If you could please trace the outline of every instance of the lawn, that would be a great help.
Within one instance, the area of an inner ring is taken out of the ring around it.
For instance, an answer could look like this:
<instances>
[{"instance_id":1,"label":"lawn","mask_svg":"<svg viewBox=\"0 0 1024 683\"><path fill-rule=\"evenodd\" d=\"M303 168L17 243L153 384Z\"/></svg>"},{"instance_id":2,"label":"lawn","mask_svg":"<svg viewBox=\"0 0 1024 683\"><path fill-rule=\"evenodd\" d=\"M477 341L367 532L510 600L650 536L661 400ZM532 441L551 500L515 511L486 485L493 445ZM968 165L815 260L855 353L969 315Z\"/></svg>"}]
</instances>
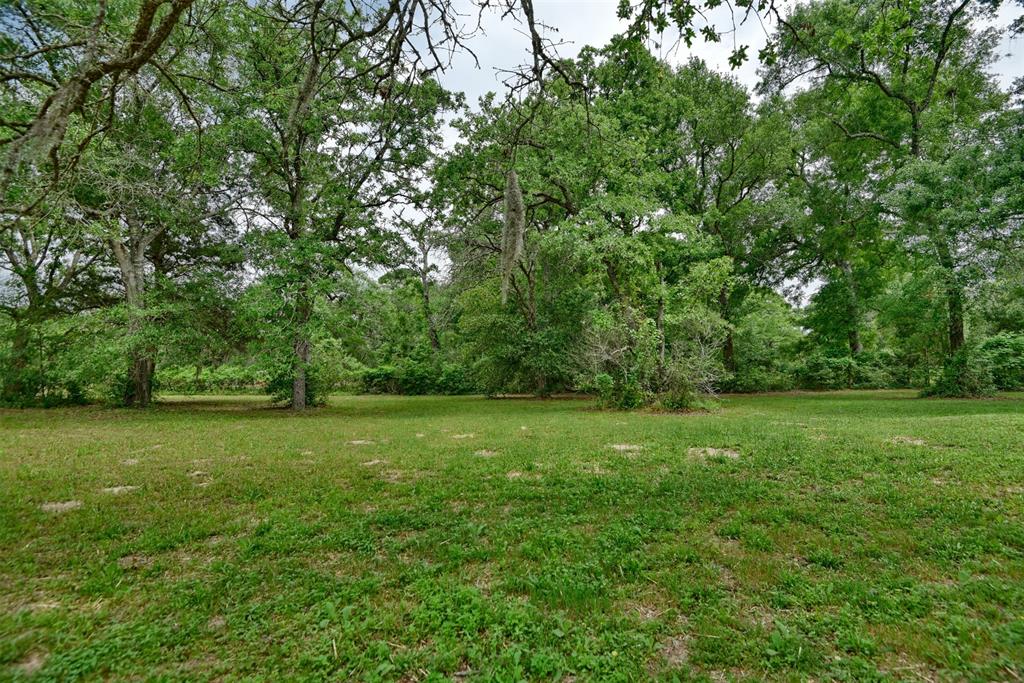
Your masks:
<instances>
[{"instance_id":1,"label":"lawn","mask_svg":"<svg viewBox=\"0 0 1024 683\"><path fill-rule=\"evenodd\" d=\"M0 412L0 679L275 680L575 680L698 679L1017 680L1024 676L1024 396L974 401L921 400L897 391L727 397L717 413L693 415L600 412L583 400L345 397L307 415L295 415L253 398L177 399L143 412L97 408Z\"/></svg>"}]
</instances>

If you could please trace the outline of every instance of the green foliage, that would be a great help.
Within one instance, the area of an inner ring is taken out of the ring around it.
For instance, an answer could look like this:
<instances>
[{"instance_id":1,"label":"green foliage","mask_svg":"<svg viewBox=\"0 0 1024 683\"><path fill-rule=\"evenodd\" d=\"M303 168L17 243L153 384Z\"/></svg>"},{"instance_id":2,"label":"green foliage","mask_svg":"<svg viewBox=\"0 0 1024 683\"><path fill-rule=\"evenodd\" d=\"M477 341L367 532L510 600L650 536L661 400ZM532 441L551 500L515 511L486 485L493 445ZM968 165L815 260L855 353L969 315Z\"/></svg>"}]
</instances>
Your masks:
<instances>
[{"instance_id":1,"label":"green foliage","mask_svg":"<svg viewBox=\"0 0 1024 683\"><path fill-rule=\"evenodd\" d=\"M401 360L393 365L383 365L372 368L367 368L358 373L359 390L366 393L381 393L415 395L435 394L440 395L454 395L480 393L463 364L447 362L439 362L435 360L410 358Z\"/></svg>"},{"instance_id":2,"label":"green foliage","mask_svg":"<svg viewBox=\"0 0 1024 683\"><path fill-rule=\"evenodd\" d=\"M334 388L324 379L317 365L308 365L305 369L305 400L307 406L318 407L326 404L327 398ZM294 370L289 366L283 366L275 373L271 375L265 387L265 391L275 403L291 406L293 392Z\"/></svg>"},{"instance_id":3,"label":"green foliage","mask_svg":"<svg viewBox=\"0 0 1024 683\"><path fill-rule=\"evenodd\" d=\"M941 373L935 382L922 392L922 396L952 398L974 398L990 396L996 392L996 385L993 379L993 369L989 358L976 348L964 347L946 361Z\"/></svg>"},{"instance_id":4,"label":"green foliage","mask_svg":"<svg viewBox=\"0 0 1024 683\"><path fill-rule=\"evenodd\" d=\"M163 393L267 389L280 400L302 370L309 375L308 391L295 381L291 404L349 390L413 394L593 392L608 407L684 410L710 403L715 392L925 386L951 394L985 394L987 365L998 388L1020 387L1021 288L1024 108L988 74L998 32L984 28L998 3L890 3L813 0L790 8L766 49L758 93L696 58L677 66L657 58L637 36L652 27L683 27L683 39L720 37L713 26L693 27L703 3L622 7L638 24L603 48L584 48L576 59L535 62L530 84L512 99L490 94L468 109L421 65L393 69L432 25L397 21L390 5L374 31L375 16L336 0L291 6L260 0L242 4L198 3L155 56L88 86L69 114L55 156L10 168L1 187L7 212L0 227L0 309L4 312L0 400L12 406L87 401L141 403L151 382ZM10 12L1 61L13 69L0 94L9 143L26 131L52 91L82 69L90 7L62 1L51 8L33 0ZM104 55L129 36L139 4L115 2L101 19ZM15 34L37 19L32 45ZM443 127L449 119L458 140L444 145ZM793 302L815 287L807 306Z\"/></svg>"},{"instance_id":5,"label":"green foliage","mask_svg":"<svg viewBox=\"0 0 1024 683\"><path fill-rule=\"evenodd\" d=\"M814 390L898 388L908 386L901 377L898 359L890 352L864 352L855 356L829 356L817 351L797 361L794 371L796 382L801 388Z\"/></svg>"},{"instance_id":6,"label":"green foliage","mask_svg":"<svg viewBox=\"0 0 1024 683\"><path fill-rule=\"evenodd\" d=\"M987 338L978 345L978 355L984 358L984 363L990 366L993 380L996 387L1001 390L1024 390L1024 334L1003 333Z\"/></svg>"},{"instance_id":7,"label":"green foliage","mask_svg":"<svg viewBox=\"0 0 1024 683\"><path fill-rule=\"evenodd\" d=\"M795 380L792 367L802 335L792 308L779 296L773 293L758 292L747 296L736 312L734 318L733 337L737 370L729 377L723 378L722 385L726 390L739 392L780 391L794 388Z\"/></svg>"},{"instance_id":8,"label":"green foliage","mask_svg":"<svg viewBox=\"0 0 1024 683\"><path fill-rule=\"evenodd\" d=\"M175 394L191 394L214 393L221 394L244 393L262 393L265 389L269 379L265 370L253 364L246 365L233 363L226 363L208 368L200 366L174 366L157 369L156 383L162 391Z\"/></svg>"}]
</instances>

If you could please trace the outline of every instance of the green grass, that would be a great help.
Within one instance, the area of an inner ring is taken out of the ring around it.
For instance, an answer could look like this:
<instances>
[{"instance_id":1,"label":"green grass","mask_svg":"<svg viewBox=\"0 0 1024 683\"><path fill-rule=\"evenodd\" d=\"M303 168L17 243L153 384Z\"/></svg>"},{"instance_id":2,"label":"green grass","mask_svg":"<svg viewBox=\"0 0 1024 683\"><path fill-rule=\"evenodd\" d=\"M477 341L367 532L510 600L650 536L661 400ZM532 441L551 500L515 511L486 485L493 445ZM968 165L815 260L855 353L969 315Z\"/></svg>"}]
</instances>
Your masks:
<instances>
[{"instance_id":1,"label":"green grass","mask_svg":"<svg viewBox=\"0 0 1024 683\"><path fill-rule=\"evenodd\" d=\"M1024 669L1024 396L978 401L920 400L900 391L729 397L719 413L695 415L602 412L581 401L486 400L477 398L344 398L302 417L245 397L172 401L145 412L88 409L0 412L0 679L283 680L577 680L696 679L1019 680ZM80 500L78 509L46 513L41 503ZM704 457L690 448L730 449L740 454ZM102 488L138 486L117 496Z\"/></svg>"}]
</instances>

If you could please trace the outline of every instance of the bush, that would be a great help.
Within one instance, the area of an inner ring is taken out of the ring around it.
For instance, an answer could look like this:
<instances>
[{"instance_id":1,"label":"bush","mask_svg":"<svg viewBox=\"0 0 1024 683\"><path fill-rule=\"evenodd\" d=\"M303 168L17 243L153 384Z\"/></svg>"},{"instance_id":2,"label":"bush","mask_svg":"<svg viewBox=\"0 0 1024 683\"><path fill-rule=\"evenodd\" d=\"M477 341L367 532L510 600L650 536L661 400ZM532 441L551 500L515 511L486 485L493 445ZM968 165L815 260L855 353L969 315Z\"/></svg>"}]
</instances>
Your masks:
<instances>
[{"instance_id":1,"label":"bush","mask_svg":"<svg viewBox=\"0 0 1024 683\"><path fill-rule=\"evenodd\" d=\"M607 373L600 373L594 378L593 387L597 394L599 405L603 407L624 410L634 409L642 406L649 402L648 395L636 380L620 378L618 381Z\"/></svg>"},{"instance_id":2,"label":"bush","mask_svg":"<svg viewBox=\"0 0 1024 683\"><path fill-rule=\"evenodd\" d=\"M398 369L393 365L383 365L364 369L359 375L359 392L365 393L402 394L398 377Z\"/></svg>"},{"instance_id":3,"label":"bush","mask_svg":"<svg viewBox=\"0 0 1024 683\"><path fill-rule=\"evenodd\" d=\"M437 394L454 395L476 393L479 389L473 382L468 372L460 365L429 360L404 359L395 364L383 365L362 370L359 374L358 389L364 393L377 393L415 395Z\"/></svg>"},{"instance_id":4,"label":"bush","mask_svg":"<svg viewBox=\"0 0 1024 683\"><path fill-rule=\"evenodd\" d=\"M991 366L987 357L976 349L963 348L946 361L940 376L933 385L922 392L922 396L932 397L973 398L991 396L996 390Z\"/></svg>"},{"instance_id":5,"label":"bush","mask_svg":"<svg viewBox=\"0 0 1024 683\"><path fill-rule=\"evenodd\" d=\"M992 377L997 388L1003 390L1024 390L1024 334L1016 333L1003 333L984 340L979 347L979 352L991 368Z\"/></svg>"},{"instance_id":6,"label":"bush","mask_svg":"<svg viewBox=\"0 0 1024 683\"><path fill-rule=\"evenodd\" d=\"M864 389L892 388L906 385L905 373L900 372L898 359L890 352L863 352L855 357L847 356L830 356L820 353L813 353L795 366L794 372L796 383L800 388L813 390Z\"/></svg>"},{"instance_id":7,"label":"bush","mask_svg":"<svg viewBox=\"0 0 1024 683\"><path fill-rule=\"evenodd\" d=\"M163 368L158 367L156 381L161 390L169 393L196 394L208 392L213 393L238 393L251 392L255 393L264 391L269 381L266 371L254 365L242 365L231 363L208 368L198 368L194 366L174 366Z\"/></svg>"},{"instance_id":8,"label":"bush","mask_svg":"<svg viewBox=\"0 0 1024 683\"><path fill-rule=\"evenodd\" d=\"M787 391L795 388L797 380L792 368L741 367L728 381L723 383L723 389L727 391L745 393L753 393L765 391Z\"/></svg>"},{"instance_id":9,"label":"bush","mask_svg":"<svg viewBox=\"0 0 1024 683\"><path fill-rule=\"evenodd\" d=\"M827 356L820 353L813 353L796 367L796 376L798 385L803 389L818 390L832 390L849 388L853 386L854 382L856 361L849 357L837 357Z\"/></svg>"}]
</instances>

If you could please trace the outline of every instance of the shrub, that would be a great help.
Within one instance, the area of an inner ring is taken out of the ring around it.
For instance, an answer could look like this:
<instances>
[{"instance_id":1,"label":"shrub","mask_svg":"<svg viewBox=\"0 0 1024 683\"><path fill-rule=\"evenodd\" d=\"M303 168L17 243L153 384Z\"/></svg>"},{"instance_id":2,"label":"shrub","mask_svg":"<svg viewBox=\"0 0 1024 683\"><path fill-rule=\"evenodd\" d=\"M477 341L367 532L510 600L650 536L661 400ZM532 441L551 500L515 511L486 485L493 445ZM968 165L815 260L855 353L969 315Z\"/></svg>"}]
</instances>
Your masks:
<instances>
[{"instance_id":1,"label":"shrub","mask_svg":"<svg viewBox=\"0 0 1024 683\"><path fill-rule=\"evenodd\" d=\"M362 393L401 393L398 378L398 369L393 365L381 365L376 367L367 368L360 373L359 378L360 383L359 388Z\"/></svg>"},{"instance_id":2,"label":"shrub","mask_svg":"<svg viewBox=\"0 0 1024 683\"><path fill-rule=\"evenodd\" d=\"M992 368L986 356L977 350L964 347L946 361L941 374L934 384L922 392L922 396L937 397L959 397L970 398L992 396L997 389L993 380Z\"/></svg>"},{"instance_id":3,"label":"shrub","mask_svg":"<svg viewBox=\"0 0 1024 683\"><path fill-rule=\"evenodd\" d=\"M815 390L831 390L857 388L862 389L876 389L906 386L906 372L899 372L899 363L895 355L887 351L881 352L863 352L855 357L847 356L829 356L819 352L809 355L795 366L794 372L796 383L800 388Z\"/></svg>"},{"instance_id":4,"label":"shrub","mask_svg":"<svg viewBox=\"0 0 1024 683\"><path fill-rule=\"evenodd\" d=\"M380 393L414 395L434 394L453 395L474 393L479 389L473 382L468 371L458 364L441 362L430 360L404 359L395 364L388 364L362 370L359 374L358 389L364 393Z\"/></svg>"},{"instance_id":5,"label":"shrub","mask_svg":"<svg viewBox=\"0 0 1024 683\"><path fill-rule=\"evenodd\" d=\"M599 405L603 407L625 410L634 409L642 406L649 402L648 395L635 379L621 378L617 380L607 373L599 373L594 380L594 387L596 391Z\"/></svg>"},{"instance_id":6,"label":"shrub","mask_svg":"<svg viewBox=\"0 0 1024 683\"><path fill-rule=\"evenodd\" d=\"M256 365L230 363L207 368L198 368L194 366L184 366L158 367L156 381L162 391L171 393L194 394L207 392L216 393L259 392L266 388L268 381L268 374Z\"/></svg>"},{"instance_id":7,"label":"shrub","mask_svg":"<svg viewBox=\"0 0 1024 683\"><path fill-rule=\"evenodd\" d=\"M762 367L741 367L723 387L727 391L750 393L765 391L787 391L792 389L796 386L797 380L792 367L778 368L778 369Z\"/></svg>"},{"instance_id":8,"label":"shrub","mask_svg":"<svg viewBox=\"0 0 1024 683\"><path fill-rule=\"evenodd\" d=\"M979 345L979 352L990 366L994 382L997 388L1003 390L1019 390L1024 389L1024 334L1016 333L1002 333L986 339Z\"/></svg>"},{"instance_id":9,"label":"shrub","mask_svg":"<svg viewBox=\"0 0 1024 683\"><path fill-rule=\"evenodd\" d=\"M797 367L796 371L797 383L801 388L815 390L833 390L853 387L854 382L856 362L850 357L834 357L815 352L803 360Z\"/></svg>"}]
</instances>

